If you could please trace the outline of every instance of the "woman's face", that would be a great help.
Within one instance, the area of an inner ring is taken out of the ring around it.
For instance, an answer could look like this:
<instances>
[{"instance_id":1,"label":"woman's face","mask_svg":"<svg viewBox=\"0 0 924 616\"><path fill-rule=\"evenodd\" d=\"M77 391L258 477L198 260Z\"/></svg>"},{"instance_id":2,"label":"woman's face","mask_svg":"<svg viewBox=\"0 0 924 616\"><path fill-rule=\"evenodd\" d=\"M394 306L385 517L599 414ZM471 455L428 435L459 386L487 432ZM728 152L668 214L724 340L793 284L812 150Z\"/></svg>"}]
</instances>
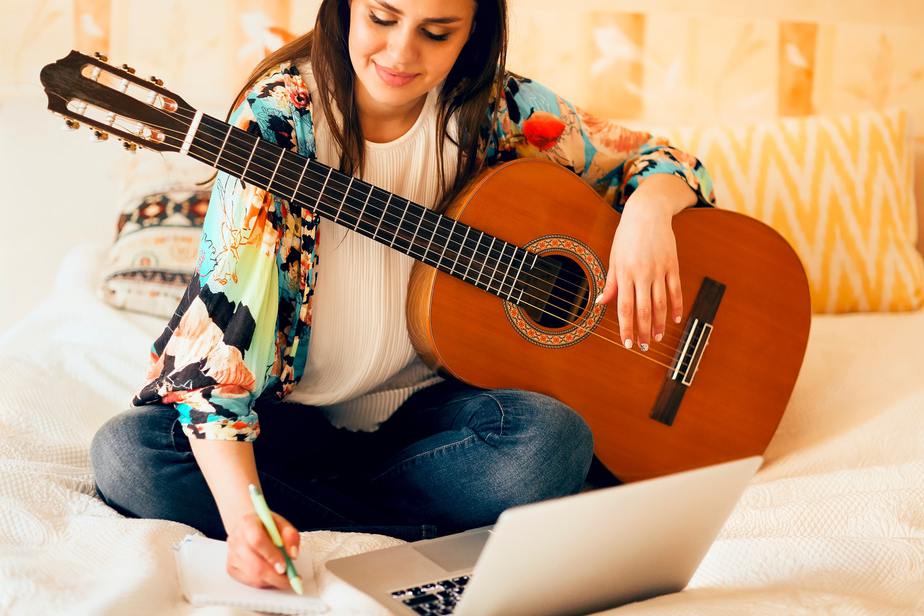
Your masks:
<instances>
[{"instance_id":1,"label":"woman's face","mask_svg":"<svg viewBox=\"0 0 924 616\"><path fill-rule=\"evenodd\" d=\"M405 107L413 103L446 78L453 66L470 33L475 11L475 0L352 0L349 45L350 58L357 77L360 98L384 110Z\"/></svg>"}]
</instances>

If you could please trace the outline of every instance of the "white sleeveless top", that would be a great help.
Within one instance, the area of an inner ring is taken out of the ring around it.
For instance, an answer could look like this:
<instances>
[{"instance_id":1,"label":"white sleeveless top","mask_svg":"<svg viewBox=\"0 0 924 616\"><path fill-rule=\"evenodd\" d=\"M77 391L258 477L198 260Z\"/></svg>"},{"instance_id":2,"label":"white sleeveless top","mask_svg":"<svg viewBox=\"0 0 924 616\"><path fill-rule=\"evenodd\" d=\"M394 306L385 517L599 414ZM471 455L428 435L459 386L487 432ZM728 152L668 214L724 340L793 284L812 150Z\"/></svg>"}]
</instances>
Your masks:
<instances>
[{"instance_id":1,"label":"white sleeveless top","mask_svg":"<svg viewBox=\"0 0 924 616\"><path fill-rule=\"evenodd\" d=\"M319 224L317 280L313 302L313 323L305 373L286 401L321 407L331 424L356 430L374 430L414 392L442 380L419 359L411 344L407 328L405 305L413 258L322 218ZM363 180L432 209L438 195L438 182L436 136L437 88L430 91L420 115L408 132L389 143L366 143L366 165ZM308 63L296 64L315 102L312 109L318 160L337 169L339 153L320 104L320 96ZM444 154L444 170L452 181L459 148L447 142ZM337 122L342 117L334 107Z\"/></svg>"}]
</instances>

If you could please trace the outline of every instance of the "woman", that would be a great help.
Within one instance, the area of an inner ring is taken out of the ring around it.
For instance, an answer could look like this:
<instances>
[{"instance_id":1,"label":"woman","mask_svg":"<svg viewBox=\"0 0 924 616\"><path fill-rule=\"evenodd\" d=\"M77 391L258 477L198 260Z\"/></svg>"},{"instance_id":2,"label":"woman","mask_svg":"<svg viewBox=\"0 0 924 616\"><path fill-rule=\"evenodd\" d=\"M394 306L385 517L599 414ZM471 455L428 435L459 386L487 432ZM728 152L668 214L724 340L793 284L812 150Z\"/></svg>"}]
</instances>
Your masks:
<instances>
[{"instance_id":1,"label":"woman","mask_svg":"<svg viewBox=\"0 0 924 616\"><path fill-rule=\"evenodd\" d=\"M416 357L407 334L404 309L411 258L313 215L312 211L218 173L200 246L199 273L153 350L149 382L136 394L132 409L111 419L96 435L91 451L98 491L108 504L127 515L180 521L228 542L228 571L236 579L256 587L289 587L285 576L273 568L281 560L249 503L247 483L261 485L289 550L296 553L300 530L335 529L389 534L411 540L489 524L509 506L575 493L581 488L592 459L593 441L587 425L573 410L551 397L520 390L483 390L435 374ZM677 322L682 312L671 216L685 207L714 203L709 176L697 160L644 133L632 132L583 114L538 84L503 71L507 36L505 0L324 0L314 30L273 54L255 70L229 120L238 126L440 212L483 167L522 156L544 156L571 168L623 213L613 241L607 283L598 301L617 302L622 340L646 350L664 334L668 304Z\"/></svg>"}]
</instances>

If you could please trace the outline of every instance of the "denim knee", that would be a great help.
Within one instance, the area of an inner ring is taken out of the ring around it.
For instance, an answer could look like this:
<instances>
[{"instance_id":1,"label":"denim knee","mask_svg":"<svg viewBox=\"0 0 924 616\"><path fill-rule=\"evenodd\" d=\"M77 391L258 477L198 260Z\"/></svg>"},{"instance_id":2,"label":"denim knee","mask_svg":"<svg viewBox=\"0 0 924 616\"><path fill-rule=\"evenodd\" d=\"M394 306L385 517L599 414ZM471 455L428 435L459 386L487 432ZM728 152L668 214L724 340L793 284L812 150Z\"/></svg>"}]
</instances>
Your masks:
<instances>
[{"instance_id":1,"label":"denim knee","mask_svg":"<svg viewBox=\"0 0 924 616\"><path fill-rule=\"evenodd\" d=\"M177 455L172 439L172 427L177 415L172 407L150 405L130 409L110 418L96 433L91 441L90 456L97 490L106 503L124 515L148 518L167 518L170 485L165 481L161 474L170 457Z\"/></svg>"},{"instance_id":2,"label":"denim knee","mask_svg":"<svg viewBox=\"0 0 924 616\"><path fill-rule=\"evenodd\" d=\"M501 418L502 431L500 441L509 449L506 458L511 466L497 476L510 479L509 492L519 504L572 494L579 491L585 479L593 457L593 437L589 427L583 418L567 405L550 396L525 390L493 390L484 393L492 399Z\"/></svg>"}]
</instances>

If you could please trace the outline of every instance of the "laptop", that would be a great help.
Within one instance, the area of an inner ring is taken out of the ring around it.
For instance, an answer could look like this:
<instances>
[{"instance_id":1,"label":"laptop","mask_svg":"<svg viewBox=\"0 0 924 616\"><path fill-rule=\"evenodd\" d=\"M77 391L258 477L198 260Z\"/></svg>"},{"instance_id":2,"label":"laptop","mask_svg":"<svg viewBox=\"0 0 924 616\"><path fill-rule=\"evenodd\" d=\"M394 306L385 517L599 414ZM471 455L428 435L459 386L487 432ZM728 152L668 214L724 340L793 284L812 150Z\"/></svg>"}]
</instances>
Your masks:
<instances>
[{"instance_id":1,"label":"laptop","mask_svg":"<svg viewBox=\"0 0 924 616\"><path fill-rule=\"evenodd\" d=\"M462 616L521 615L531 616L585 614L684 589L764 458L759 455L651 479L505 509L494 525L327 561L328 570L396 614L453 614Z\"/></svg>"}]
</instances>

